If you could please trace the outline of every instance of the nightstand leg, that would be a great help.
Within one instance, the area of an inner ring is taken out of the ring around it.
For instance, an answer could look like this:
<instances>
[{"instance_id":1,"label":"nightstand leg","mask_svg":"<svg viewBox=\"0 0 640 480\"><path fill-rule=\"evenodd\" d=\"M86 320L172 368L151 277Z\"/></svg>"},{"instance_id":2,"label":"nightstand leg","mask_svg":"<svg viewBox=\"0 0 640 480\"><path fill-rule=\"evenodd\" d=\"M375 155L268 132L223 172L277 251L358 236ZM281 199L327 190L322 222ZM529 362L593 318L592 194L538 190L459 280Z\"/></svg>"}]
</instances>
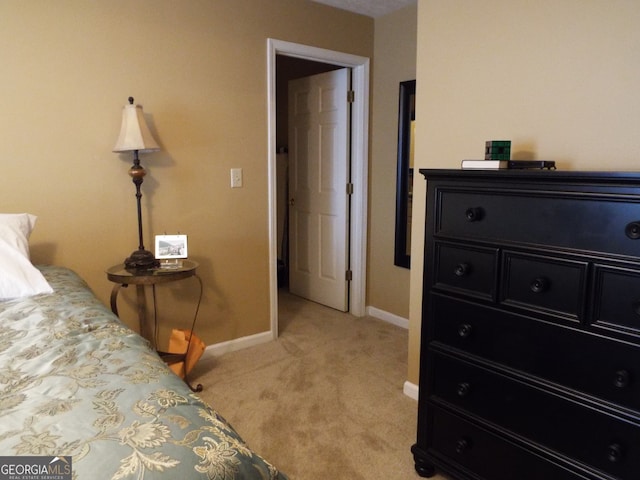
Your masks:
<instances>
[{"instance_id":1,"label":"nightstand leg","mask_svg":"<svg viewBox=\"0 0 640 480\"><path fill-rule=\"evenodd\" d=\"M197 384L196 387L192 386L192 384L188 381L187 376L186 374L184 380L184 381L191 390L196 393L201 392L203 391L203 387L202 384Z\"/></svg>"},{"instance_id":2,"label":"nightstand leg","mask_svg":"<svg viewBox=\"0 0 640 480\"><path fill-rule=\"evenodd\" d=\"M147 339L152 343L152 346L155 350L152 334L151 336L147 330L146 307L146 297L145 292L144 285L136 285L137 305L137 310L138 314L140 335Z\"/></svg>"},{"instance_id":3,"label":"nightstand leg","mask_svg":"<svg viewBox=\"0 0 640 480\"><path fill-rule=\"evenodd\" d=\"M110 298L110 304L112 312L118 317L117 300L118 294L120 289L123 285L119 284L115 284L112 290Z\"/></svg>"}]
</instances>

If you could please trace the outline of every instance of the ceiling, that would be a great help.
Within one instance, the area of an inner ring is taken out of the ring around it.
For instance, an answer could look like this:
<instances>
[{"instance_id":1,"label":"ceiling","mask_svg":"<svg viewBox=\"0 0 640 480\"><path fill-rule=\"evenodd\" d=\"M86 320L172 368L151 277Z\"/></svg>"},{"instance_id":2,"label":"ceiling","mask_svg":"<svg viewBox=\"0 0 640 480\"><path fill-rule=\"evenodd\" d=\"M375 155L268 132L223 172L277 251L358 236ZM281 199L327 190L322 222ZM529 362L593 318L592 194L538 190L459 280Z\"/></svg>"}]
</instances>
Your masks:
<instances>
[{"instance_id":1,"label":"ceiling","mask_svg":"<svg viewBox=\"0 0 640 480\"><path fill-rule=\"evenodd\" d=\"M375 18L382 16L404 7L416 4L417 0L311 0L316 2Z\"/></svg>"}]
</instances>

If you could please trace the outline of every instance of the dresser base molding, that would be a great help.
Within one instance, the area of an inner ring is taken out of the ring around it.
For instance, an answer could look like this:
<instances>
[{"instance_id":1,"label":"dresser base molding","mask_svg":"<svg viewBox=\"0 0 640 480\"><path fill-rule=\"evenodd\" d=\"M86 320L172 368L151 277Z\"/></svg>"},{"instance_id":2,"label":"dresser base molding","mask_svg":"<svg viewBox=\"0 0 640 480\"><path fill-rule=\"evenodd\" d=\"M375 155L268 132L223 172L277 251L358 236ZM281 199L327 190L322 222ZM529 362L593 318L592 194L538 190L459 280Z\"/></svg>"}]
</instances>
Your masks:
<instances>
[{"instance_id":1,"label":"dresser base molding","mask_svg":"<svg viewBox=\"0 0 640 480\"><path fill-rule=\"evenodd\" d=\"M414 456L415 468L417 473L422 477L426 478L433 477L436 473L434 465L426 459L426 455L417 445L413 445L411 449Z\"/></svg>"}]
</instances>

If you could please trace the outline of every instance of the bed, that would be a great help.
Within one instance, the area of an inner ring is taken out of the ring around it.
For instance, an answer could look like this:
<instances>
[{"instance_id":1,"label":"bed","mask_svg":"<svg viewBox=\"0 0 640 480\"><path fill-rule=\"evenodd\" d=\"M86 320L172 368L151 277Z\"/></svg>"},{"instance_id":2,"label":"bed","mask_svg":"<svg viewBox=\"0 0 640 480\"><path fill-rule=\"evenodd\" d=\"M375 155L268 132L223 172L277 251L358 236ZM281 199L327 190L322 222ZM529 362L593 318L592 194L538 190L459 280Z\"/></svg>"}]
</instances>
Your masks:
<instances>
[{"instance_id":1,"label":"bed","mask_svg":"<svg viewBox=\"0 0 640 480\"><path fill-rule=\"evenodd\" d=\"M38 266L30 273L44 281L35 293L21 294L13 298L2 297L0 301L0 456L63 456L72 458L73 478L152 479L287 479L276 468L248 447L234 429L166 366L145 340L122 323L97 299L83 280L70 269L53 266ZM10 270L2 265L0 273L4 279ZM0 231L0 255L3 248Z\"/></svg>"}]
</instances>

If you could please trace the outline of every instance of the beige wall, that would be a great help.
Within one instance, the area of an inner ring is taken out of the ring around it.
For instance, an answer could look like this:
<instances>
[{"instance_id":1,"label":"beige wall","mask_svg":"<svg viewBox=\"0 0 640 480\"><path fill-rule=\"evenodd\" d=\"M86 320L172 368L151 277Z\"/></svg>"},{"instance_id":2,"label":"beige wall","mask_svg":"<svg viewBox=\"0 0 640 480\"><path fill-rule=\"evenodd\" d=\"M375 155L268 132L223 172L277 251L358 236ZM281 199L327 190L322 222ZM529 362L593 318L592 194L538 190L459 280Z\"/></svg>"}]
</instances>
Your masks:
<instances>
[{"instance_id":1,"label":"beige wall","mask_svg":"<svg viewBox=\"0 0 640 480\"><path fill-rule=\"evenodd\" d=\"M142 105L163 150L140 158L148 173L142 186L146 247L152 247L154 233L188 233L190 257L200 263L205 292L198 330L208 344L269 330L268 226L267 215L267 41L268 37L369 57L373 55L373 20L303 0L134 0L57 0L3 0L0 4L0 55L3 73L0 77L0 154L1 170L0 211L9 212L29 211L40 217L31 241L33 262L67 265L79 273L106 304L111 287L103 271L138 248L134 188L127 174L132 157L111 153L119 130L121 109L129 95ZM161 292L161 313L174 313L187 327L195 300L191 283L185 281ZM228 172L233 166L244 169L244 189L230 189ZM125 321L136 324L130 315Z\"/></svg>"},{"instance_id":2,"label":"beige wall","mask_svg":"<svg viewBox=\"0 0 640 480\"><path fill-rule=\"evenodd\" d=\"M484 141L492 139L512 139L513 157L557 160L558 168L576 170L637 170L640 165L640 29L640 3L635 0L540 0L533 2L526 0L419 0L418 8L417 111L417 165L422 168L457 168L463 158L482 158ZM425 183L420 175L415 181L410 313L409 382L418 383L419 348Z\"/></svg>"},{"instance_id":3,"label":"beige wall","mask_svg":"<svg viewBox=\"0 0 640 480\"><path fill-rule=\"evenodd\" d=\"M394 265L394 239L397 150L399 82L415 79L416 71L416 52L417 6L413 5L375 20L372 102L371 143L369 244L368 259L367 304L404 318L409 318L409 270Z\"/></svg>"}]
</instances>

